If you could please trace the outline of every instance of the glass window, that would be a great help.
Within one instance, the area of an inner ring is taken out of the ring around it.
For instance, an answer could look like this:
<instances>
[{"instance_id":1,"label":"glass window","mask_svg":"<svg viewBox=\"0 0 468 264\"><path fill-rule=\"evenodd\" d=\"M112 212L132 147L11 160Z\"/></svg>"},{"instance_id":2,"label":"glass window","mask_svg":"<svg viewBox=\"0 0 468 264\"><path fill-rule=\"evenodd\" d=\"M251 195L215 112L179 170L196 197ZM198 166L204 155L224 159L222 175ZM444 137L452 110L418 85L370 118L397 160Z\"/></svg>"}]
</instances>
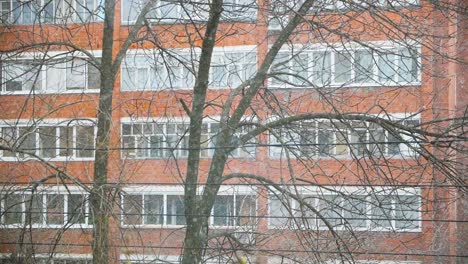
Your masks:
<instances>
[{"instance_id":1,"label":"glass window","mask_svg":"<svg viewBox=\"0 0 468 264\"><path fill-rule=\"evenodd\" d=\"M366 153L367 135L367 131L366 124L363 122L352 122L352 126L350 130L350 139L352 154L357 156L361 156L365 154Z\"/></svg>"},{"instance_id":2,"label":"glass window","mask_svg":"<svg viewBox=\"0 0 468 264\"><path fill-rule=\"evenodd\" d=\"M76 129L76 145L77 151L76 156L79 157L93 157L94 155L94 127L92 126L77 126Z\"/></svg>"},{"instance_id":3,"label":"glass window","mask_svg":"<svg viewBox=\"0 0 468 264\"><path fill-rule=\"evenodd\" d=\"M398 59L398 73L399 81L402 82L414 82L418 80L418 58L419 56L416 50L408 49L407 48L401 50Z\"/></svg>"},{"instance_id":4,"label":"glass window","mask_svg":"<svg viewBox=\"0 0 468 264\"><path fill-rule=\"evenodd\" d=\"M67 62L66 75L67 73L66 88L70 90L81 89L85 89L86 85L86 62L82 60L74 59L72 60Z\"/></svg>"},{"instance_id":5,"label":"glass window","mask_svg":"<svg viewBox=\"0 0 468 264\"><path fill-rule=\"evenodd\" d=\"M333 146L333 131L330 122L326 121L322 121L324 122L318 122L318 136L317 140L318 146L318 152L320 156L328 156L332 154Z\"/></svg>"},{"instance_id":6,"label":"glass window","mask_svg":"<svg viewBox=\"0 0 468 264\"><path fill-rule=\"evenodd\" d=\"M385 141L385 133L384 129L380 126L373 123L369 123L369 142L368 149L370 153L374 156L383 156L385 153L386 142Z\"/></svg>"},{"instance_id":7,"label":"glass window","mask_svg":"<svg viewBox=\"0 0 468 264\"><path fill-rule=\"evenodd\" d=\"M185 214L184 197L180 195L168 195L167 198L167 224L170 225L185 225L186 223Z\"/></svg>"},{"instance_id":8,"label":"glass window","mask_svg":"<svg viewBox=\"0 0 468 264\"><path fill-rule=\"evenodd\" d=\"M237 221L236 225L243 226L253 226L256 222L255 215L256 217L256 197L253 195L237 195L236 198L236 211Z\"/></svg>"},{"instance_id":9,"label":"glass window","mask_svg":"<svg viewBox=\"0 0 468 264\"><path fill-rule=\"evenodd\" d=\"M22 222L23 202L22 198L23 199L22 195L18 194L8 194L4 196L4 207L5 214L4 212L4 223L8 225L13 224L21 224Z\"/></svg>"},{"instance_id":10,"label":"glass window","mask_svg":"<svg viewBox=\"0 0 468 264\"><path fill-rule=\"evenodd\" d=\"M38 131L39 131L40 149L40 156L46 158L52 158L56 157L56 144L57 138L56 131L56 127L40 127Z\"/></svg>"},{"instance_id":11,"label":"glass window","mask_svg":"<svg viewBox=\"0 0 468 264\"><path fill-rule=\"evenodd\" d=\"M415 229L420 227L419 221L421 208L420 204L420 200L418 196L412 195L401 195L396 197L395 206L395 217L396 221L395 224L395 228L400 229Z\"/></svg>"},{"instance_id":12,"label":"glass window","mask_svg":"<svg viewBox=\"0 0 468 264\"><path fill-rule=\"evenodd\" d=\"M33 128L31 127L21 127L17 130L19 131L18 148L23 151L27 153L31 153L34 154L36 149L36 135ZM26 155L20 152L19 156L21 157L25 157Z\"/></svg>"},{"instance_id":13,"label":"glass window","mask_svg":"<svg viewBox=\"0 0 468 264\"><path fill-rule=\"evenodd\" d=\"M352 64L352 60L350 55L348 51L343 51L341 52L335 53L335 73L334 71L335 80L334 78L335 83L348 83L351 79Z\"/></svg>"},{"instance_id":14,"label":"glass window","mask_svg":"<svg viewBox=\"0 0 468 264\"><path fill-rule=\"evenodd\" d=\"M159 225L163 224L164 206L164 202L163 195L145 195L144 198L144 211L145 209L144 222L146 224L159 224Z\"/></svg>"},{"instance_id":15,"label":"glass window","mask_svg":"<svg viewBox=\"0 0 468 264\"><path fill-rule=\"evenodd\" d=\"M343 197L343 218L347 221L345 222L353 228L366 228L367 224L366 222L367 216L366 217L367 212L366 205L366 197L361 195L356 196L347 196Z\"/></svg>"},{"instance_id":16,"label":"glass window","mask_svg":"<svg viewBox=\"0 0 468 264\"><path fill-rule=\"evenodd\" d=\"M289 222L290 215L290 211L287 206L288 203L285 204L285 202L275 195L270 195L269 200L269 216L270 214L269 222L270 226L275 227L287 227ZM283 198L286 199L287 201L287 198Z\"/></svg>"},{"instance_id":17,"label":"glass window","mask_svg":"<svg viewBox=\"0 0 468 264\"><path fill-rule=\"evenodd\" d=\"M341 199L342 198L337 195L323 195L323 197L319 199L319 212L326 222L333 227L336 227L341 224L342 213L341 210ZM320 226L327 227L326 223L323 221L319 221L320 225Z\"/></svg>"},{"instance_id":18,"label":"glass window","mask_svg":"<svg viewBox=\"0 0 468 264\"><path fill-rule=\"evenodd\" d=\"M56 194L48 194L47 196L46 194L47 204L47 224L56 225L62 225L64 222L64 195Z\"/></svg>"},{"instance_id":19,"label":"glass window","mask_svg":"<svg viewBox=\"0 0 468 264\"><path fill-rule=\"evenodd\" d=\"M372 221L372 227L374 228L378 227L391 228L392 226L392 219L394 218L393 211L393 202L394 198L390 195L379 195L372 197L372 209L371 213Z\"/></svg>"},{"instance_id":20,"label":"glass window","mask_svg":"<svg viewBox=\"0 0 468 264\"><path fill-rule=\"evenodd\" d=\"M213 225L218 226L232 226L234 223L234 196L217 196L214 203L213 208Z\"/></svg>"},{"instance_id":21,"label":"glass window","mask_svg":"<svg viewBox=\"0 0 468 264\"><path fill-rule=\"evenodd\" d=\"M368 50L356 50L354 54L355 56L355 75L356 81L362 83L366 83L373 82L374 78L373 76L374 74L374 61L372 53L372 51Z\"/></svg>"},{"instance_id":22,"label":"glass window","mask_svg":"<svg viewBox=\"0 0 468 264\"><path fill-rule=\"evenodd\" d=\"M308 64L309 60L308 55L307 53L302 53L293 57L292 65L293 83L297 86L302 87L306 86L310 86L309 81L309 71Z\"/></svg>"},{"instance_id":23,"label":"glass window","mask_svg":"<svg viewBox=\"0 0 468 264\"><path fill-rule=\"evenodd\" d=\"M395 69L397 65L395 65L395 55L381 51L378 55L378 63L379 77L379 81L383 84L387 83L391 81L395 81L396 73Z\"/></svg>"},{"instance_id":24,"label":"glass window","mask_svg":"<svg viewBox=\"0 0 468 264\"><path fill-rule=\"evenodd\" d=\"M326 51L323 51L319 52L314 52L313 55L313 64L314 62L313 69L313 79L316 84L321 84L325 85L330 83L331 79L331 52Z\"/></svg>"},{"instance_id":25,"label":"glass window","mask_svg":"<svg viewBox=\"0 0 468 264\"><path fill-rule=\"evenodd\" d=\"M141 225L142 223L142 212L143 200L142 202L143 196L141 195L124 195L123 198L123 223L126 225Z\"/></svg>"},{"instance_id":26,"label":"glass window","mask_svg":"<svg viewBox=\"0 0 468 264\"><path fill-rule=\"evenodd\" d=\"M3 63L2 70L2 76L3 90L7 92L28 91L32 89L37 90L41 89L42 72L39 65L34 65L33 61L29 60L17 60Z\"/></svg>"},{"instance_id":27,"label":"glass window","mask_svg":"<svg viewBox=\"0 0 468 264\"><path fill-rule=\"evenodd\" d=\"M59 139L60 143L59 150L59 156L63 157L67 157L72 156L73 152L73 127L59 127L60 132Z\"/></svg>"},{"instance_id":28,"label":"glass window","mask_svg":"<svg viewBox=\"0 0 468 264\"><path fill-rule=\"evenodd\" d=\"M79 194L71 194L69 195L68 196L68 202L67 206L68 214L68 220L67 225L76 224L85 224L86 220L85 216L86 214L86 199L85 195Z\"/></svg>"}]
</instances>

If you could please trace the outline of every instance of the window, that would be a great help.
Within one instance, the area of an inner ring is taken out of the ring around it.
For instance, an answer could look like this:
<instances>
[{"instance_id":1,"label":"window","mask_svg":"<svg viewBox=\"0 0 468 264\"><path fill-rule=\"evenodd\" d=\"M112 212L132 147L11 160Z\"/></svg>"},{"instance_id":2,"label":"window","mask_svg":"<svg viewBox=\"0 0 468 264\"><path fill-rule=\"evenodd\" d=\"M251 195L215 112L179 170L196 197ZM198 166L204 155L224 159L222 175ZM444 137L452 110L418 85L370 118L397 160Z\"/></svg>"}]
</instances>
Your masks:
<instances>
[{"instance_id":1,"label":"window","mask_svg":"<svg viewBox=\"0 0 468 264\"><path fill-rule=\"evenodd\" d=\"M173 225L177 226L186 224L183 189L170 188L157 188L142 190L138 188L131 190L131 188L122 195L122 224L126 226L133 225ZM239 191L232 188L225 190L221 190L216 198L210 220L210 225L223 227L230 226L251 226L255 223L256 207L256 199L251 190L247 191ZM141 190L137 192L136 189Z\"/></svg>"},{"instance_id":2,"label":"window","mask_svg":"<svg viewBox=\"0 0 468 264\"><path fill-rule=\"evenodd\" d=\"M36 93L40 92L44 93L67 92L90 90L96 90L100 88L100 72L96 67L82 58L75 58L69 59L65 58L60 60L48 61L31 60L25 59L8 60L1 62L1 91L7 93L30 93L33 89Z\"/></svg>"},{"instance_id":3,"label":"window","mask_svg":"<svg viewBox=\"0 0 468 264\"><path fill-rule=\"evenodd\" d=\"M413 49L394 47L390 48L377 48L373 49L353 48L306 49L295 51L279 51L270 70L269 86L275 88L298 87L311 87L312 85L337 87L344 86L373 86L418 84L420 81L420 54L417 48Z\"/></svg>"},{"instance_id":4,"label":"window","mask_svg":"<svg viewBox=\"0 0 468 264\"><path fill-rule=\"evenodd\" d=\"M194 73L197 68L198 58L198 54L192 54L187 51L178 51L177 55L157 54L148 55L136 54L128 54L122 64L121 71L121 84L122 90L152 90L175 89L185 89L194 87L195 78ZM247 51L242 50L215 50L210 71L209 83L209 87L214 88L234 88L254 75L257 69L257 60L255 51Z\"/></svg>"},{"instance_id":5,"label":"window","mask_svg":"<svg viewBox=\"0 0 468 264\"><path fill-rule=\"evenodd\" d=\"M196 1L176 0L158 0L156 3L146 15L146 18L155 23L200 23L204 22L208 19L209 11L209 1L205 0ZM224 2L224 11L221 19L225 21L251 21L256 19L257 9L256 0L228 0ZM145 0L124 0L122 3L122 24L131 24L135 23L144 6L148 2Z\"/></svg>"},{"instance_id":6,"label":"window","mask_svg":"<svg viewBox=\"0 0 468 264\"><path fill-rule=\"evenodd\" d=\"M31 157L32 154L47 159L88 159L94 157L94 145L95 129L92 122L86 121L79 122L65 122L58 124L41 124L34 126L28 126L21 124L9 124L6 122L0 126L0 138L5 145L18 150L17 152L10 151L6 150L0 151L0 156L4 161L9 159L13 160Z\"/></svg>"},{"instance_id":7,"label":"window","mask_svg":"<svg viewBox=\"0 0 468 264\"><path fill-rule=\"evenodd\" d=\"M319 120L315 121L307 121L296 123L280 129L276 129L270 132L269 139L269 156L273 158L285 157L286 150L291 153L290 157L300 156L305 157L310 157L314 156L323 157L332 157L347 156L358 157L367 156L378 157L385 156L396 157L400 156L404 157L415 156L419 148L420 140L416 134L407 132L403 132L395 134L395 131L386 130L374 123L358 121L344 122L337 120ZM419 119L402 119L397 122L407 126L410 130L419 126Z\"/></svg>"},{"instance_id":8,"label":"window","mask_svg":"<svg viewBox=\"0 0 468 264\"><path fill-rule=\"evenodd\" d=\"M129 158L169 158L173 157L180 158L184 158L188 157L189 148L188 147L188 123L180 122L155 121L143 122L128 122L122 121L122 157ZM209 123L207 122L202 125L201 145L200 156L203 158L210 157L214 152L214 148L219 127L219 123ZM240 158L254 156L256 149L252 141L245 146L233 150L230 155ZM241 127L233 136L235 140L248 132L250 127ZM232 143L236 145L236 140Z\"/></svg>"},{"instance_id":9,"label":"window","mask_svg":"<svg viewBox=\"0 0 468 264\"><path fill-rule=\"evenodd\" d=\"M73 227L77 225L82 226L91 225L90 209L88 205L88 195L83 193L75 187L69 186L67 191L65 188L53 188L45 190L27 191L16 191L12 189L0 193L1 197L1 210L2 212L1 223L3 227L20 227L26 225L34 227Z\"/></svg>"},{"instance_id":10,"label":"window","mask_svg":"<svg viewBox=\"0 0 468 264\"><path fill-rule=\"evenodd\" d=\"M100 0L74 0L70 1L54 0L22 1L16 0L2 0L0 3L2 19L3 23L20 24L58 23L65 23L86 22L99 21L103 19L103 11Z\"/></svg>"},{"instance_id":11,"label":"window","mask_svg":"<svg viewBox=\"0 0 468 264\"><path fill-rule=\"evenodd\" d=\"M411 231L418 231L421 227L421 213L420 190L412 188L401 189L396 191L385 188L381 191L375 189L346 189L335 193L329 189L319 189L298 188L298 195L303 200L299 201L275 193L269 193L269 226L276 228L294 228L299 227L303 228L322 229L326 230L330 227L337 230L344 229L377 231L382 230ZM316 214L312 209L316 210Z\"/></svg>"}]
</instances>

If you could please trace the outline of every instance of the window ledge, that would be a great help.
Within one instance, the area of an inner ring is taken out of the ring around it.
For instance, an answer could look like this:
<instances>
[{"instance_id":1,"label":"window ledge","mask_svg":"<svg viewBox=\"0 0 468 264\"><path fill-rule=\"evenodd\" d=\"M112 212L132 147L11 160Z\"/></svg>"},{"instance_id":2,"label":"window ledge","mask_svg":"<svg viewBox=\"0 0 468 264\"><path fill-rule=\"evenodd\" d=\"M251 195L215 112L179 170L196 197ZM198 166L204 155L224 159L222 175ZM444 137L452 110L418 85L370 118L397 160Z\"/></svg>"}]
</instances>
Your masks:
<instances>
[{"instance_id":1,"label":"window ledge","mask_svg":"<svg viewBox=\"0 0 468 264\"><path fill-rule=\"evenodd\" d=\"M76 158L42 158L44 161L49 162L79 162L94 161L94 157L90 158L78 158L74 157ZM36 158L25 158L5 157L0 157L0 162L20 162L39 161L39 162L42 161Z\"/></svg>"},{"instance_id":2,"label":"window ledge","mask_svg":"<svg viewBox=\"0 0 468 264\"><path fill-rule=\"evenodd\" d=\"M100 89L90 89L84 90L78 89L76 90L72 90L52 91L42 91L40 90L32 92L33 91L24 91L6 92L4 91L0 92L0 95L5 96L27 95L53 95L80 94L87 94L100 93Z\"/></svg>"}]
</instances>

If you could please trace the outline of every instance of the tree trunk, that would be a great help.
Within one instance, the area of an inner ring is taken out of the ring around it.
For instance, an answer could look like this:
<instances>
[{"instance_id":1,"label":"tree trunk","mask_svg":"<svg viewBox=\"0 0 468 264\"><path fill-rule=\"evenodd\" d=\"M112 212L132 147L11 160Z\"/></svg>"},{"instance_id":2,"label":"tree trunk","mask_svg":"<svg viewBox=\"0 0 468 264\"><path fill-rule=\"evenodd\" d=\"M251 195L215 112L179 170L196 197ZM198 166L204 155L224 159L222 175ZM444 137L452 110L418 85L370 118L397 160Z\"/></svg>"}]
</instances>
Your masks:
<instances>
[{"instance_id":1,"label":"tree trunk","mask_svg":"<svg viewBox=\"0 0 468 264\"><path fill-rule=\"evenodd\" d=\"M106 188L108 168L110 133L110 126L112 119L112 104L115 73L113 69L113 45L115 0L105 0L105 12L103 38L103 43L101 65L101 79L97 126L96 147L93 180L94 178L94 182L91 194L91 205L93 217L93 263L100 264L105 264L109 263L109 217L112 210L112 206L107 199L108 195Z\"/></svg>"}]
</instances>

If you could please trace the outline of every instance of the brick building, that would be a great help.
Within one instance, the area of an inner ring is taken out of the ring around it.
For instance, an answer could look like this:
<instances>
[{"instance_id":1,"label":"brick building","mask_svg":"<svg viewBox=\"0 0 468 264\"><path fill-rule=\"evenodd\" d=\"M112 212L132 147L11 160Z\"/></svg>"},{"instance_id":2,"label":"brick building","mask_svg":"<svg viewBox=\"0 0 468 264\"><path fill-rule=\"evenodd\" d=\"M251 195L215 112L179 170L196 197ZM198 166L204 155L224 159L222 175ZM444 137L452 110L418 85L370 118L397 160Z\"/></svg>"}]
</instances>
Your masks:
<instances>
[{"instance_id":1,"label":"brick building","mask_svg":"<svg viewBox=\"0 0 468 264\"><path fill-rule=\"evenodd\" d=\"M210 64L199 62L205 51L202 46L212 1L154 1L155 5L147 10L144 1L120 0L115 4L111 49L116 75L113 92L107 180L109 212L109 263L178 263L184 244L187 211L184 205L185 179L190 151L190 111L198 74L209 65L206 94L199 143L197 197L203 197L205 190L218 183L207 180L218 151L229 148L228 157L221 170L226 179L220 186L208 219L210 241L206 246L204 260L208 263L239 263L244 258L250 263L416 263L466 263L466 181L464 160L467 91L465 87L466 41L466 15L463 0L436 4L424 1L316 1L306 14L301 14L302 1L229 0L224 2ZM89 192L92 188L98 115L106 43L103 39L105 10L98 1L28 1L0 0L0 80L0 178L2 183L0 210L0 263L92 263L93 219ZM255 85L255 80L262 80L238 124L232 128L226 125ZM229 143L219 141L223 129L232 129ZM287 40L275 55L272 51L285 36ZM301 21L286 35L295 18ZM142 23L141 10L148 11ZM132 31L136 24L142 27L136 32ZM262 79L264 65L268 76ZM260 131L252 137L245 136Z\"/></svg>"}]
</instances>

